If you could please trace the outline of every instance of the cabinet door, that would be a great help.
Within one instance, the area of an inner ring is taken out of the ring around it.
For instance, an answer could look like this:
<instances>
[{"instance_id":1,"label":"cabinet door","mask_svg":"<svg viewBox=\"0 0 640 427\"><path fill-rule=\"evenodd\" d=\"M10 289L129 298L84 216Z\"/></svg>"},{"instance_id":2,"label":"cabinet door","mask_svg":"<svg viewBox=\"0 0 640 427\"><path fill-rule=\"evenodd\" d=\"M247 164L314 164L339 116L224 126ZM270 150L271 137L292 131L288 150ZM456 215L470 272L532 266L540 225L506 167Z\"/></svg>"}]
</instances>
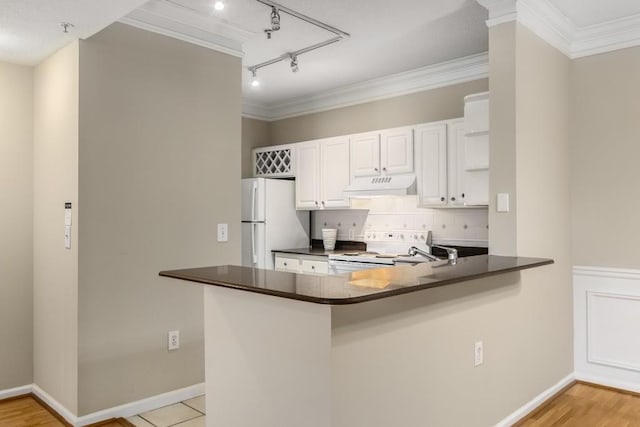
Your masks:
<instances>
[{"instance_id":1,"label":"cabinet door","mask_svg":"<svg viewBox=\"0 0 640 427\"><path fill-rule=\"evenodd\" d=\"M386 175L395 174L414 173L413 128L408 127L388 130L382 132L380 145L381 156L380 160L382 171Z\"/></svg>"},{"instance_id":2,"label":"cabinet door","mask_svg":"<svg viewBox=\"0 0 640 427\"><path fill-rule=\"evenodd\" d=\"M428 124L415 127L416 145L416 157L418 188L418 206L439 206L447 204L447 128L446 124Z\"/></svg>"},{"instance_id":3,"label":"cabinet door","mask_svg":"<svg viewBox=\"0 0 640 427\"><path fill-rule=\"evenodd\" d=\"M320 146L321 162L321 208L346 208L350 207L350 199L344 195L344 189L350 184L350 149L348 137L338 137L322 141Z\"/></svg>"},{"instance_id":4,"label":"cabinet door","mask_svg":"<svg viewBox=\"0 0 640 427\"><path fill-rule=\"evenodd\" d=\"M320 187L320 146L318 141L311 141L298 144L296 148L297 157L296 162L296 178L295 182L296 194L296 209L305 210L320 208L319 185Z\"/></svg>"},{"instance_id":5,"label":"cabinet door","mask_svg":"<svg viewBox=\"0 0 640 427\"><path fill-rule=\"evenodd\" d=\"M448 204L451 206L463 206L465 203L464 180L465 169L464 171L465 155L465 124L463 119L457 119L450 122L447 136L448 142L447 154L448 178Z\"/></svg>"},{"instance_id":6,"label":"cabinet door","mask_svg":"<svg viewBox=\"0 0 640 427\"><path fill-rule=\"evenodd\" d=\"M359 134L350 136L350 161L351 175L355 177L360 176L375 176L380 174L380 134L376 132Z\"/></svg>"}]
</instances>

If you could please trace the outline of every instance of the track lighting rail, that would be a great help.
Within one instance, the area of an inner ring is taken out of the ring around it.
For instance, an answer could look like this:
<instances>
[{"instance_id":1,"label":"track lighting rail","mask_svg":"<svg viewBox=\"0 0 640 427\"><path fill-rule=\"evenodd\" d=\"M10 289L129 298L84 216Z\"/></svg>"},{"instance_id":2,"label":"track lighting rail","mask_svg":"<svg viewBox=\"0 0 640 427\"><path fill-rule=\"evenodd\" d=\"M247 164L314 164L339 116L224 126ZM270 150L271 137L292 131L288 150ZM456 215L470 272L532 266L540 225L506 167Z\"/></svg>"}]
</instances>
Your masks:
<instances>
[{"instance_id":1,"label":"track lighting rail","mask_svg":"<svg viewBox=\"0 0 640 427\"><path fill-rule=\"evenodd\" d=\"M252 74L255 82L257 78L256 73L258 69L280 62L296 58L300 55L338 42L346 38L350 38L350 34L334 27L291 9L276 2L269 0L255 0L273 9L272 15L282 12L308 23L335 34L336 36L322 42L308 46L292 52L288 52L275 58L268 60L264 62L247 67ZM279 14L278 17L278 28L266 29L265 32L270 40L273 32L280 29L279 22ZM294 67L292 66L292 71L297 72L298 68L297 59Z\"/></svg>"}]
</instances>

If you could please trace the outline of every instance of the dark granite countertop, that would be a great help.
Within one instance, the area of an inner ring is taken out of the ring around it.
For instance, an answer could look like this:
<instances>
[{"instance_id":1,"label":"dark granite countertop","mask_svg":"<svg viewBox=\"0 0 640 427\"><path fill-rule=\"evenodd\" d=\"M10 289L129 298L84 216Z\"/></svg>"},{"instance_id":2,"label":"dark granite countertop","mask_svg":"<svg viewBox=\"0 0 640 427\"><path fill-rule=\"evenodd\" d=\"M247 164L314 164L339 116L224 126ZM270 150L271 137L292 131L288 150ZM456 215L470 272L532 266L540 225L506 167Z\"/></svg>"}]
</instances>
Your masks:
<instances>
[{"instance_id":1,"label":"dark granite countertop","mask_svg":"<svg viewBox=\"0 0 640 427\"><path fill-rule=\"evenodd\" d=\"M309 275L228 265L176 270L159 272L160 276L173 278L210 285L218 286L321 304L341 305L359 303L440 286L450 285L471 280L552 264L551 259L479 255L459 259L457 264L451 265L443 261L365 270L337 275Z\"/></svg>"}]
</instances>

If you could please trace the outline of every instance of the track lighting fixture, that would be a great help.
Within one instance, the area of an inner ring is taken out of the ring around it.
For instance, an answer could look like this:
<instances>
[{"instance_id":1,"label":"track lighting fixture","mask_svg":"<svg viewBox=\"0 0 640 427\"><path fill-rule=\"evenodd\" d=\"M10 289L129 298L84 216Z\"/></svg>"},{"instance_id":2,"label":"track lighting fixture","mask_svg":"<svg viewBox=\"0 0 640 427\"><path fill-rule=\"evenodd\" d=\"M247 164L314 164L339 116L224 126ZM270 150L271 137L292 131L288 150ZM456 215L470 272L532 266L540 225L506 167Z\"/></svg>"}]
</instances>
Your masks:
<instances>
[{"instance_id":1,"label":"track lighting fixture","mask_svg":"<svg viewBox=\"0 0 640 427\"><path fill-rule=\"evenodd\" d=\"M271 29L272 31L276 31L280 30L280 15L278 10L276 7L272 7L271 18Z\"/></svg>"},{"instance_id":2,"label":"track lighting fixture","mask_svg":"<svg viewBox=\"0 0 640 427\"><path fill-rule=\"evenodd\" d=\"M296 73L299 72L299 68L297 59L297 55L293 54L290 54L291 63L290 64L292 72Z\"/></svg>"},{"instance_id":3,"label":"track lighting fixture","mask_svg":"<svg viewBox=\"0 0 640 427\"><path fill-rule=\"evenodd\" d=\"M252 87L258 87L260 84L260 82L257 77L257 71L254 69L250 70L252 73L252 78L251 83Z\"/></svg>"},{"instance_id":4,"label":"track lighting fixture","mask_svg":"<svg viewBox=\"0 0 640 427\"><path fill-rule=\"evenodd\" d=\"M225 7L225 3L221 0L216 0L214 4L214 9L218 11L222 11Z\"/></svg>"},{"instance_id":5,"label":"track lighting fixture","mask_svg":"<svg viewBox=\"0 0 640 427\"><path fill-rule=\"evenodd\" d=\"M278 56L257 64L253 64L247 68L252 74L251 86L256 87L260 85L256 75L258 69L289 60L292 73L297 73L300 71L298 61L298 57L303 54L310 52L341 41L351 36L343 31L275 2L274 0L255 0L271 8L270 19L271 27L264 29L267 39L271 39L274 32L281 30L281 18L280 13L285 13L291 17L312 25L316 27L334 34L334 37L328 39L302 48L297 50L284 53Z\"/></svg>"}]
</instances>

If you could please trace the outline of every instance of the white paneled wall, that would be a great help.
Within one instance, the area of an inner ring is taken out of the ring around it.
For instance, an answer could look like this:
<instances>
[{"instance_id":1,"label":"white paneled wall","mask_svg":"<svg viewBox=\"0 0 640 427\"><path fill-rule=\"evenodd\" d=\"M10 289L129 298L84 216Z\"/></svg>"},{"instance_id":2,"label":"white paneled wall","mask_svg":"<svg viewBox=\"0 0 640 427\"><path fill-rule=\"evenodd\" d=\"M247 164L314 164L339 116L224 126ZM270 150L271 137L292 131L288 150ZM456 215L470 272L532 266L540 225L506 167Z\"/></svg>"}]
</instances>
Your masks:
<instances>
[{"instance_id":1,"label":"white paneled wall","mask_svg":"<svg viewBox=\"0 0 640 427\"><path fill-rule=\"evenodd\" d=\"M620 269L576 266L574 270L574 340L575 374L578 379L633 391L640 392L640 320L640 271Z\"/></svg>"},{"instance_id":2,"label":"white paneled wall","mask_svg":"<svg viewBox=\"0 0 640 427\"><path fill-rule=\"evenodd\" d=\"M488 237L488 213L487 208L443 209L430 209L416 208L418 199L414 196L367 199L352 199L352 210L334 210L314 211L313 216L313 238L321 239L321 228L338 228L338 240L365 240L366 231L399 231L406 230L425 231L432 230L434 240L451 244L486 246Z\"/></svg>"}]
</instances>

